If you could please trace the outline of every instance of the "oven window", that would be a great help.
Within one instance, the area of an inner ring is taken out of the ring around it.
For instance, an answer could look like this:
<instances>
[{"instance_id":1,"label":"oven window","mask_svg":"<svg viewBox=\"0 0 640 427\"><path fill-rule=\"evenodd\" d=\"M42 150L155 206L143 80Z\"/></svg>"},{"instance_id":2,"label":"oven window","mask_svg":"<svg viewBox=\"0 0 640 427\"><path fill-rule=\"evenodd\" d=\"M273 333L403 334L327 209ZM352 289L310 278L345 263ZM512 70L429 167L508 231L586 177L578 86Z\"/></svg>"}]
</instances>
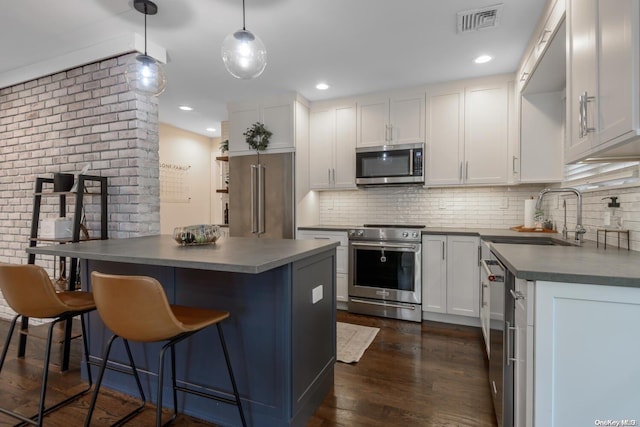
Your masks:
<instances>
[{"instance_id":1,"label":"oven window","mask_svg":"<svg viewBox=\"0 0 640 427\"><path fill-rule=\"evenodd\" d=\"M360 177L383 177L404 176L411 175L410 169L409 171L411 150L399 150L391 152L358 153L358 171L357 175Z\"/></svg>"},{"instance_id":2,"label":"oven window","mask_svg":"<svg viewBox=\"0 0 640 427\"><path fill-rule=\"evenodd\" d=\"M355 251L355 285L362 287L380 288L410 291L414 291L415 253L411 252L406 252L383 250L365 250L359 249Z\"/></svg>"}]
</instances>

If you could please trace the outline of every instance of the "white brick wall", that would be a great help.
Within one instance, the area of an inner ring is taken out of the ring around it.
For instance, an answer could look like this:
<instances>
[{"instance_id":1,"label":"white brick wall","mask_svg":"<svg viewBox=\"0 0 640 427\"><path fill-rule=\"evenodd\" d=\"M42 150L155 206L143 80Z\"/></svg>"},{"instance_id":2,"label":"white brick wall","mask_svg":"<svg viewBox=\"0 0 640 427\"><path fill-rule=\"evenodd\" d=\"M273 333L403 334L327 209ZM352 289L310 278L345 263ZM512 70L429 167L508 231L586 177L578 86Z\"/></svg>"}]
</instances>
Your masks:
<instances>
[{"instance_id":1,"label":"white brick wall","mask_svg":"<svg viewBox=\"0 0 640 427\"><path fill-rule=\"evenodd\" d=\"M124 55L0 89L0 262L27 263L26 249L30 232L35 178L39 176L52 177L54 172L79 172L85 165L90 164L90 174L108 176L108 226L110 239L159 233L160 227L159 219L158 102L156 98L140 96L129 91L124 76L124 65L132 55ZM89 199L85 210L90 234L99 235L99 199L93 205ZM42 208L41 217L58 217L58 201L51 197ZM0 297L0 317L7 317L10 311ZM52 269L52 260L37 256L37 263ZM67 210L71 216L74 199L67 201Z\"/></svg>"},{"instance_id":2,"label":"white brick wall","mask_svg":"<svg viewBox=\"0 0 640 427\"><path fill-rule=\"evenodd\" d=\"M405 223L424 224L431 227L493 228L503 229L524 224L524 199L536 197L543 187L534 184L508 187L442 188L426 189L419 187L390 187L372 188L350 191L320 192L320 223L328 225L360 225L366 223ZM609 196L619 196L625 228L630 230L631 250L640 250L640 187L583 193L583 222L588 231L584 238L596 241L596 228L602 225L602 217L607 202L600 199ZM555 221L558 229L563 229L562 194L555 209L557 195L545 196L544 208L548 217ZM576 196L567 195L567 218L569 231L575 228ZM610 236L607 245L617 245L617 238ZM621 246L626 247L626 242L623 238Z\"/></svg>"}]
</instances>

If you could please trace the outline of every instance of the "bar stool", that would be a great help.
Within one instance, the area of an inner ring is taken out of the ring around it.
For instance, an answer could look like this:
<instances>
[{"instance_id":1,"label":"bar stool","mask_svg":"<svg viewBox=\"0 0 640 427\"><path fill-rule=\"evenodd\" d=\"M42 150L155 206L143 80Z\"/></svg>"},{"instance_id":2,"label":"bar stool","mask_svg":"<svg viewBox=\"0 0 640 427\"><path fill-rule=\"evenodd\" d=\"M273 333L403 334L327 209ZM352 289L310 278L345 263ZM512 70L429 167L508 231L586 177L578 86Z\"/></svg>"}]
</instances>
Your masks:
<instances>
[{"instance_id":1,"label":"bar stool","mask_svg":"<svg viewBox=\"0 0 640 427\"><path fill-rule=\"evenodd\" d=\"M169 304L163 287L156 279L145 276L108 275L93 271L91 275L91 283L98 312L104 323L114 334L107 343L85 425L89 427L105 370L112 345L116 338L122 338L130 361L130 372L135 378L142 402L140 406L117 421L114 425L121 425L141 412L146 402L139 377L128 344L128 340L145 343L167 341L160 351L159 356L157 392L156 426L162 426L162 402L164 357L166 350L170 348L173 403L173 416L164 425L170 425L177 417L177 391L212 399L234 405L238 407L242 425L246 427L246 421L233 373L220 322L230 316L229 312L182 306ZM216 324L235 398L234 400L176 385L174 345L212 324Z\"/></svg>"},{"instance_id":2,"label":"bar stool","mask_svg":"<svg viewBox=\"0 0 640 427\"><path fill-rule=\"evenodd\" d=\"M0 264L0 288L7 303L17 314L12 320L0 360L0 372L1 372L18 318L23 317L29 317L47 319L55 319L49 324L45 353L38 411L36 415L28 417L11 410L0 408L0 412L18 419L25 423L41 426L45 415L69 403L87 393L93 385L89 365L88 350L85 326L83 314L96 309L91 292L74 291L56 292L54 287L46 271L41 267L31 264L16 265L8 264ZM70 321L75 316L80 316L84 351L84 360L87 368L89 384L87 388L46 409L45 403L53 330L56 324L63 321Z\"/></svg>"}]
</instances>

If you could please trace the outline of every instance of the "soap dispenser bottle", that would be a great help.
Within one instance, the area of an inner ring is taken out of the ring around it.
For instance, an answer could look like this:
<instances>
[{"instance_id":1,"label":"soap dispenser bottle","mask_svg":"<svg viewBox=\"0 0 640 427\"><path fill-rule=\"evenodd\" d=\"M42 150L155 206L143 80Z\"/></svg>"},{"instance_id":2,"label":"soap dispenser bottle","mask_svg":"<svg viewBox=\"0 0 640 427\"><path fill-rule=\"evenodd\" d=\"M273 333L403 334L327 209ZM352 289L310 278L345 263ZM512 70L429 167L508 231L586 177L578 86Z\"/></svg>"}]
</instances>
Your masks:
<instances>
[{"instance_id":1,"label":"soap dispenser bottle","mask_svg":"<svg viewBox=\"0 0 640 427\"><path fill-rule=\"evenodd\" d=\"M622 220L616 208L620 208L620 203L617 201L618 197L612 196L603 198L602 200L610 200L604 213L604 224L605 228L612 228L617 229L621 228L622 224Z\"/></svg>"}]
</instances>

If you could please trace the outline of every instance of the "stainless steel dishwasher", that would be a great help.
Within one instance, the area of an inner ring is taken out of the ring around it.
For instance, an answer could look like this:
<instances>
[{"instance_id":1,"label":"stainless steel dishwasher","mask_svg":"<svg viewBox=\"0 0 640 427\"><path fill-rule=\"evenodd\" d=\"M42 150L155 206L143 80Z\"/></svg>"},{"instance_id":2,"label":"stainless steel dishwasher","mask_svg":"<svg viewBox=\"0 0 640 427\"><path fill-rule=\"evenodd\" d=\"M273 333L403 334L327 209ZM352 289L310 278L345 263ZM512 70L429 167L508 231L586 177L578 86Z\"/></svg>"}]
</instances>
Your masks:
<instances>
[{"instance_id":1,"label":"stainless steel dishwasher","mask_svg":"<svg viewBox=\"0 0 640 427\"><path fill-rule=\"evenodd\" d=\"M490 318L490 330L489 335L490 341L489 378L498 427L513 427L514 390L513 385L514 374L511 359L514 350L513 345L513 340L509 339L514 323L514 300L510 297L515 285L514 277L491 251L489 258L481 260L490 284L504 283L504 308L501 319L497 316ZM499 311L492 308L492 312Z\"/></svg>"}]
</instances>

